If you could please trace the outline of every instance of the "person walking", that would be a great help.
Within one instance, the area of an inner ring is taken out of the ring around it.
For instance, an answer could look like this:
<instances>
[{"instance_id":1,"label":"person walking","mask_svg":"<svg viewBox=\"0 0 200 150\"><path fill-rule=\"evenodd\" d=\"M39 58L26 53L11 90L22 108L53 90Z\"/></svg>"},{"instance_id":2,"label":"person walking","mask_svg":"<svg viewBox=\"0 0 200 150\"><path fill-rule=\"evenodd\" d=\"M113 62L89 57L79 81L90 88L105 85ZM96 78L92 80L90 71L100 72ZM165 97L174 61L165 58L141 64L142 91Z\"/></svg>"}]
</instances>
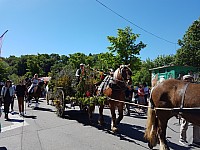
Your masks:
<instances>
[{"instance_id":1,"label":"person walking","mask_svg":"<svg viewBox=\"0 0 200 150\"><path fill-rule=\"evenodd\" d=\"M19 114L20 116L24 116L24 100L26 92L26 87L23 81L22 79L16 87L16 93L18 101Z\"/></svg>"},{"instance_id":2,"label":"person walking","mask_svg":"<svg viewBox=\"0 0 200 150\"><path fill-rule=\"evenodd\" d=\"M144 97L145 101L145 105L148 106L148 101L147 100L149 96L150 92L149 93L149 89L146 83L143 83L144 91L144 95L145 93Z\"/></svg>"},{"instance_id":3,"label":"person walking","mask_svg":"<svg viewBox=\"0 0 200 150\"><path fill-rule=\"evenodd\" d=\"M181 118L180 134L180 136L179 143L180 143L185 146L187 146L190 144L187 141L187 136L186 134L188 127L189 122L183 118ZM200 147L200 127L196 125L193 125L193 140L192 145L199 147ZM186 82L193 82L193 76L189 75L184 75L182 80L184 80Z\"/></svg>"},{"instance_id":4,"label":"person walking","mask_svg":"<svg viewBox=\"0 0 200 150\"><path fill-rule=\"evenodd\" d=\"M138 93L138 104L143 105L145 105L145 101L144 94L145 96L143 84L139 84ZM144 112L143 108L141 107L139 107L140 111L140 112Z\"/></svg>"},{"instance_id":5,"label":"person walking","mask_svg":"<svg viewBox=\"0 0 200 150\"><path fill-rule=\"evenodd\" d=\"M4 103L4 107L5 119L8 120L9 120L8 116L9 110L9 108L15 93L10 80L7 80L5 84L5 86L3 86L1 91L1 95L3 98Z\"/></svg>"},{"instance_id":6,"label":"person walking","mask_svg":"<svg viewBox=\"0 0 200 150\"><path fill-rule=\"evenodd\" d=\"M11 113L13 116L14 112L14 102L15 96L14 96L11 102ZM14 89L14 93L16 88L16 87L12 81L12 88Z\"/></svg>"}]
</instances>

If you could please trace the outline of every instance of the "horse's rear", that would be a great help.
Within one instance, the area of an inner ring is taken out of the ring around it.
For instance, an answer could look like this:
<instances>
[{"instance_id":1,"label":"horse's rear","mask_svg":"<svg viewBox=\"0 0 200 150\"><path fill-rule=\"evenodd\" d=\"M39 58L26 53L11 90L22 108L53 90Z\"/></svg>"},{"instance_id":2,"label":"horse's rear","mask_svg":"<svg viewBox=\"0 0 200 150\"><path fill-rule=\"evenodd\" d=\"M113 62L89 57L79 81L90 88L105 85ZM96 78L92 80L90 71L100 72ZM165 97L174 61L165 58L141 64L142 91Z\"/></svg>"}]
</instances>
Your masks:
<instances>
[{"instance_id":1,"label":"horse's rear","mask_svg":"<svg viewBox=\"0 0 200 150\"><path fill-rule=\"evenodd\" d=\"M200 125L200 119L198 115L200 110L193 109L191 108L200 107L200 91L197 89L200 89L200 84L189 83L182 81L173 79L169 79L157 85L152 89L150 102L152 106L148 108L148 113L147 126L145 134L145 138L147 139L149 143L149 147L152 148L157 145L157 139L159 139L160 143L160 149L164 150L169 148L167 144L166 137L166 133L167 123L169 119L173 116L180 115L187 120L195 124ZM181 108L179 109L172 109L174 108ZM186 108L188 109L183 109Z\"/></svg>"}]
</instances>

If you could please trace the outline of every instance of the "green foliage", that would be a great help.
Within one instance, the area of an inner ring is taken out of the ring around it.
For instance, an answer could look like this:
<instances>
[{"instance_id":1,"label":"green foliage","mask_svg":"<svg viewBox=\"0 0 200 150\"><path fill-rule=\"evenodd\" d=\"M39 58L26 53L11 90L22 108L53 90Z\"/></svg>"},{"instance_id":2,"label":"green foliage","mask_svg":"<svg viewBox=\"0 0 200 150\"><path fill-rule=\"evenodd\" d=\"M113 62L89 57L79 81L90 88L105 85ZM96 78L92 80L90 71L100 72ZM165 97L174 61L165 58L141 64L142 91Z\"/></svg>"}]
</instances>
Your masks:
<instances>
[{"instance_id":1,"label":"green foliage","mask_svg":"<svg viewBox=\"0 0 200 150\"><path fill-rule=\"evenodd\" d=\"M158 56L155 60L154 58L154 62L153 60L154 67L157 67L169 65L174 65L175 63L175 56L173 55L162 55Z\"/></svg>"},{"instance_id":2,"label":"green foliage","mask_svg":"<svg viewBox=\"0 0 200 150\"><path fill-rule=\"evenodd\" d=\"M177 50L176 57L176 63L179 65L185 65L197 67L200 67L200 17L199 19L193 22L193 23L186 32L181 41L180 39L178 42L181 47L181 48Z\"/></svg>"},{"instance_id":3,"label":"green foliage","mask_svg":"<svg viewBox=\"0 0 200 150\"><path fill-rule=\"evenodd\" d=\"M117 55L117 57L121 64L131 64L131 69L133 69L135 68L135 64L136 66L140 60L140 59L136 56L140 54L141 49L145 48L147 46L142 42L141 41L137 44L135 44L136 41L139 36L139 34L136 34L132 33L132 29L130 27L126 27L123 31L123 29L118 29L118 35L117 37L109 36L107 37L111 44L108 48L112 53Z\"/></svg>"},{"instance_id":4,"label":"green foliage","mask_svg":"<svg viewBox=\"0 0 200 150\"><path fill-rule=\"evenodd\" d=\"M9 66L4 60L0 58L0 81L4 81L8 78L9 70Z\"/></svg>"}]
</instances>

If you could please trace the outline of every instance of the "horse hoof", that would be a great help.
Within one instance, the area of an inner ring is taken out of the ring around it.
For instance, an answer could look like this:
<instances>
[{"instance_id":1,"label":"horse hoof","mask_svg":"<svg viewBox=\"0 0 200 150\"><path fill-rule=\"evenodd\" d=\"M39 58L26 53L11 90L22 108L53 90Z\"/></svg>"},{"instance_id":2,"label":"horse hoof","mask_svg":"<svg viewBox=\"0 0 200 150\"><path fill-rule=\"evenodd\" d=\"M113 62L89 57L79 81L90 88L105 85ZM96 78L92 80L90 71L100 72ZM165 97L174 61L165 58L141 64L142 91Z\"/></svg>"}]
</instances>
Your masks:
<instances>
[{"instance_id":1,"label":"horse hoof","mask_svg":"<svg viewBox=\"0 0 200 150\"><path fill-rule=\"evenodd\" d=\"M148 147L151 149L153 149L153 147L148 141Z\"/></svg>"},{"instance_id":2,"label":"horse hoof","mask_svg":"<svg viewBox=\"0 0 200 150\"><path fill-rule=\"evenodd\" d=\"M89 124L92 125L94 125L94 121L93 120L89 120Z\"/></svg>"},{"instance_id":3,"label":"horse hoof","mask_svg":"<svg viewBox=\"0 0 200 150\"><path fill-rule=\"evenodd\" d=\"M104 124L104 121L100 120L98 120L98 124L101 126L105 125Z\"/></svg>"},{"instance_id":4,"label":"horse hoof","mask_svg":"<svg viewBox=\"0 0 200 150\"><path fill-rule=\"evenodd\" d=\"M118 131L118 128L116 127L112 127L112 131L115 133L119 132Z\"/></svg>"}]
</instances>

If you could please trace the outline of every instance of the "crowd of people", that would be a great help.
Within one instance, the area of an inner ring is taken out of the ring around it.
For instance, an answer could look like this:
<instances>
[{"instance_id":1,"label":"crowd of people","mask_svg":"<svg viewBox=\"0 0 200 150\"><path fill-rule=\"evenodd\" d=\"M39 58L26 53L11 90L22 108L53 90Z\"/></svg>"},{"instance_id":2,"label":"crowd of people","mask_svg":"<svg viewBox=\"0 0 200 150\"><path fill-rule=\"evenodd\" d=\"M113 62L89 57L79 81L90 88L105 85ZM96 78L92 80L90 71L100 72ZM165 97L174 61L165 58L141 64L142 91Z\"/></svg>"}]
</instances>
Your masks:
<instances>
[{"instance_id":1,"label":"crowd of people","mask_svg":"<svg viewBox=\"0 0 200 150\"><path fill-rule=\"evenodd\" d=\"M35 74L33 78L30 80L31 84L29 88L27 89L26 85L25 80L21 80L15 85L12 81L8 79L5 83L1 82L0 95L0 109L2 109L2 104L4 105L3 110L5 117L4 115L5 120L9 120L9 115L7 114L11 113L13 116L14 112L14 99L17 98L18 104L19 113L17 113L21 116L24 116L25 112L24 111L24 102L26 98L27 94L32 94L30 93L34 92L34 87L36 87L40 81L37 74Z\"/></svg>"}]
</instances>

